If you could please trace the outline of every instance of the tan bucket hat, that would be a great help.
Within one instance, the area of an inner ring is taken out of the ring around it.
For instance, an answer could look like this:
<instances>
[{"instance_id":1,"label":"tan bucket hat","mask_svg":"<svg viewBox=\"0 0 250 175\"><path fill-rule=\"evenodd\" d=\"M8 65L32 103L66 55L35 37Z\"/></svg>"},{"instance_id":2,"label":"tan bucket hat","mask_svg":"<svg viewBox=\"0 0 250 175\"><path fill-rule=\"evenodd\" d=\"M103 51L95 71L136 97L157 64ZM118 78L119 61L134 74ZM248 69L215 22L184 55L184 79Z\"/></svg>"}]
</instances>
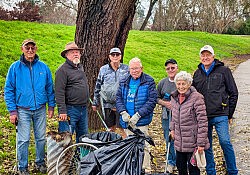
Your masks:
<instances>
[{"instance_id":1,"label":"tan bucket hat","mask_svg":"<svg viewBox=\"0 0 250 175\"><path fill-rule=\"evenodd\" d=\"M65 48L66 49L62 51L61 54L62 57L66 58L65 53L66 55L67 51L72 50L80 50L82 53L83 49L84 48L79 48L76 44L75 42L70 42L66 44Z\"/></svg>"}]
</instances>

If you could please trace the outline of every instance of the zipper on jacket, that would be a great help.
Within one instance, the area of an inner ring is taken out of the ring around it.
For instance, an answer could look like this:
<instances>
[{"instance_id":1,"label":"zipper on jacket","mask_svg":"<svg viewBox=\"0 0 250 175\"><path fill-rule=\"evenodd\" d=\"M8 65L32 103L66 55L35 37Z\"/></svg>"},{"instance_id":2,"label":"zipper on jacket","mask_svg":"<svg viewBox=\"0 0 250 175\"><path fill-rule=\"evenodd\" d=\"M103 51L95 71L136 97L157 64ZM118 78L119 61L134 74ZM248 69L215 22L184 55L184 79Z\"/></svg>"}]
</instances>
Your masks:
<instances>
[{"instance_id":1,"label":"zipper on jacket","mask_svg":"<svg viewBox=\"0 0 250 175\"><path fill-rule=\"evenodd\" d=\"M181 146L180 147L182 153L182 148L183 144L182 143L182 139L181 128L180 124L181 112L180 114L181 109L181 105L178 101L176 102L180 104L179 109L179 119L178 117L179 121L179 125L180 137L180 142Z\"/></svg>"},{"instance_id":2,"label":"zipper on jacket","mask_svg":"<svg viewBox=\"0 0 250 175\"><path fill-rule=\"evenodd\" d=\"M32 66L32 62L30 62L30 68L29 66L30 70L30 74L31 78L32 89L34 98L35 108L37 108L36 98L35 94L34 83L34 77L32 75L32 69L33 71Z\"/></svg>"}]
</instances>

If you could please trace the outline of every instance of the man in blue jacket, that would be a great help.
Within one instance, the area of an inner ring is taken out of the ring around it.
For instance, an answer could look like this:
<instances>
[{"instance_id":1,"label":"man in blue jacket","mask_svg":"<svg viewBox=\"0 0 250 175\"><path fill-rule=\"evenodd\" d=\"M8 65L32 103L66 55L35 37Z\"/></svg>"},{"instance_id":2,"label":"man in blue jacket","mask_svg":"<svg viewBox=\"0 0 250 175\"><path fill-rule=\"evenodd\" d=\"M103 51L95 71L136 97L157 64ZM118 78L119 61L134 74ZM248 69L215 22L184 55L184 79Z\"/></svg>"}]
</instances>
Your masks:
<instances>
[{"instance_id":1,"label":"man in blue jacket","mask_svg":"<svg viewBox=\"0 0 250 175\"><path fill-rule=\"evenodd\" d=\"M142 64L139 58L132 58L129 63L129 67L130 75L120 81L120 85L118 89L116 103L117 112L121 115L120 120L120 125L124 128L127 135L133 134L127 129L129 124L134 128L138 128L148 137L148 127L152 120L153 115L153 111L156 105L157 101L157 95L156 86L153 78L147 74L143 73L143 69ZM144 158L142 167L145 171L145 173L151 173L150 158L149 152L150 152L149 144L146 142Z\"/></svg>"},{"instance_id":2,"label":"man in blue jacket","mask_svg":"<svg viewBox=\"0 0 250 175\"><path fill-rule=\"evenodd\" d=\"M46 173L47 169L45 163L45 147L46 125L46 102L48 105L48 117L52 118L54 114L55 100L52 77L49 69L47 65L39 60L37 53L36 55L37 47L35 41L31 39L27 39L22 42L21 49L23 53L18 61L14 62L10 67L7 74L4 92L4 96L7 107L10 114L10 122L17 125L19 134L17 139L18 145L18 164L19 174L24 175L29 175L28 166L28 150L30 137L31 123L33 123L33 128L35 137L36 153L35 168L42 173Z\"/></svg>"}]
</instances>

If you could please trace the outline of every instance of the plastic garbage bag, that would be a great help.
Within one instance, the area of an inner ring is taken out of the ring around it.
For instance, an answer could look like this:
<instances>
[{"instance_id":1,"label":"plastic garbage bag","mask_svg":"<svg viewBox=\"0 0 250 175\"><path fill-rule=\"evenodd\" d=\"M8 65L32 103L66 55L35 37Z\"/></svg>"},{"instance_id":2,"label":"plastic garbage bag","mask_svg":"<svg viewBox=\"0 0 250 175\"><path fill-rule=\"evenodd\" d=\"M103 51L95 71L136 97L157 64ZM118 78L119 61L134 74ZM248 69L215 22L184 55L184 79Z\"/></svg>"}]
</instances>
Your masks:
<instances>
[{"instance_id":1,"label":"plastic garbage bag","mask_svg":"<svg viewBox=\"0 0 250 175\"><path fill-rule=\"evenodd\" d=\"M117 142L118 141L122 140L122 137L118 134L114 132L110 132L106 131L107 132L100 132L88 134L84 135L79 138L79 142L84 143L88 143L93 145L99 148L105 145L106 145Z\"/></svg>"},{"instance_id":2,"label":"plastic garbage bag","mask_svg":"<svg viewBox=\"0 0 250 175\"><path fill-rule=\"evenodd\" d=\"M150 137L146 137L139 129L132 129L130 126L130 130L135 134L127 137L126 139L118 141L109 145L102 146L102 147L90 153L84 157L81 161L81 169L80 174L83 175L141 175L144 155L144 150L145 140L150 144L154 146L154 142Z\"/></svg>"}]
</instances>

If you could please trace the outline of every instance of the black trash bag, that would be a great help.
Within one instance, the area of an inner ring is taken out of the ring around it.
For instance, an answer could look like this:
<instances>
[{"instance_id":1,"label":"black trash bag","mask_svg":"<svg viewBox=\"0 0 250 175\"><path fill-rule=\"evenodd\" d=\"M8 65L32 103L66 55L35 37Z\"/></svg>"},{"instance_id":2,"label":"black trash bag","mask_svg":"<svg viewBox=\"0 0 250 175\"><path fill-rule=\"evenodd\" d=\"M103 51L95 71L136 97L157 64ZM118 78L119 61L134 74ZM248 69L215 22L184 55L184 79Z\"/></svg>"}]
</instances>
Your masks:
<instances>
[{"instance_id":1,"label":"black trash bag","mask_svg":"<svg viewBox=\"0 0 250 175\"><path fill-rule=\"evenodd\" d=\"M83 175L141 175L142 171L142 167L144 155L145 139L151 145L155 146L153 141L150 137L146 137L139 129L132 129L130 126L130 130L135 134L129 136L125 139L116 142L106 146L106 145L90 153L84 157L81 161L81 169L80 174Z\"/></svg>"},{"instance_id":2,"label":"black trash bag","mask_svg":"<svg viewBox=\"0 0 250 175\"><path fill-rule=\"evenodd\" d=\"M79 138L79 142L84 143L88 143L93 145L97 147L98 148L102 147L102 146L117 142L117 141L122 140L122 136L114 132L110 132L106 131L104 132L100 132L88 134L83 135Z\"/></svg>"}]
</instances>

